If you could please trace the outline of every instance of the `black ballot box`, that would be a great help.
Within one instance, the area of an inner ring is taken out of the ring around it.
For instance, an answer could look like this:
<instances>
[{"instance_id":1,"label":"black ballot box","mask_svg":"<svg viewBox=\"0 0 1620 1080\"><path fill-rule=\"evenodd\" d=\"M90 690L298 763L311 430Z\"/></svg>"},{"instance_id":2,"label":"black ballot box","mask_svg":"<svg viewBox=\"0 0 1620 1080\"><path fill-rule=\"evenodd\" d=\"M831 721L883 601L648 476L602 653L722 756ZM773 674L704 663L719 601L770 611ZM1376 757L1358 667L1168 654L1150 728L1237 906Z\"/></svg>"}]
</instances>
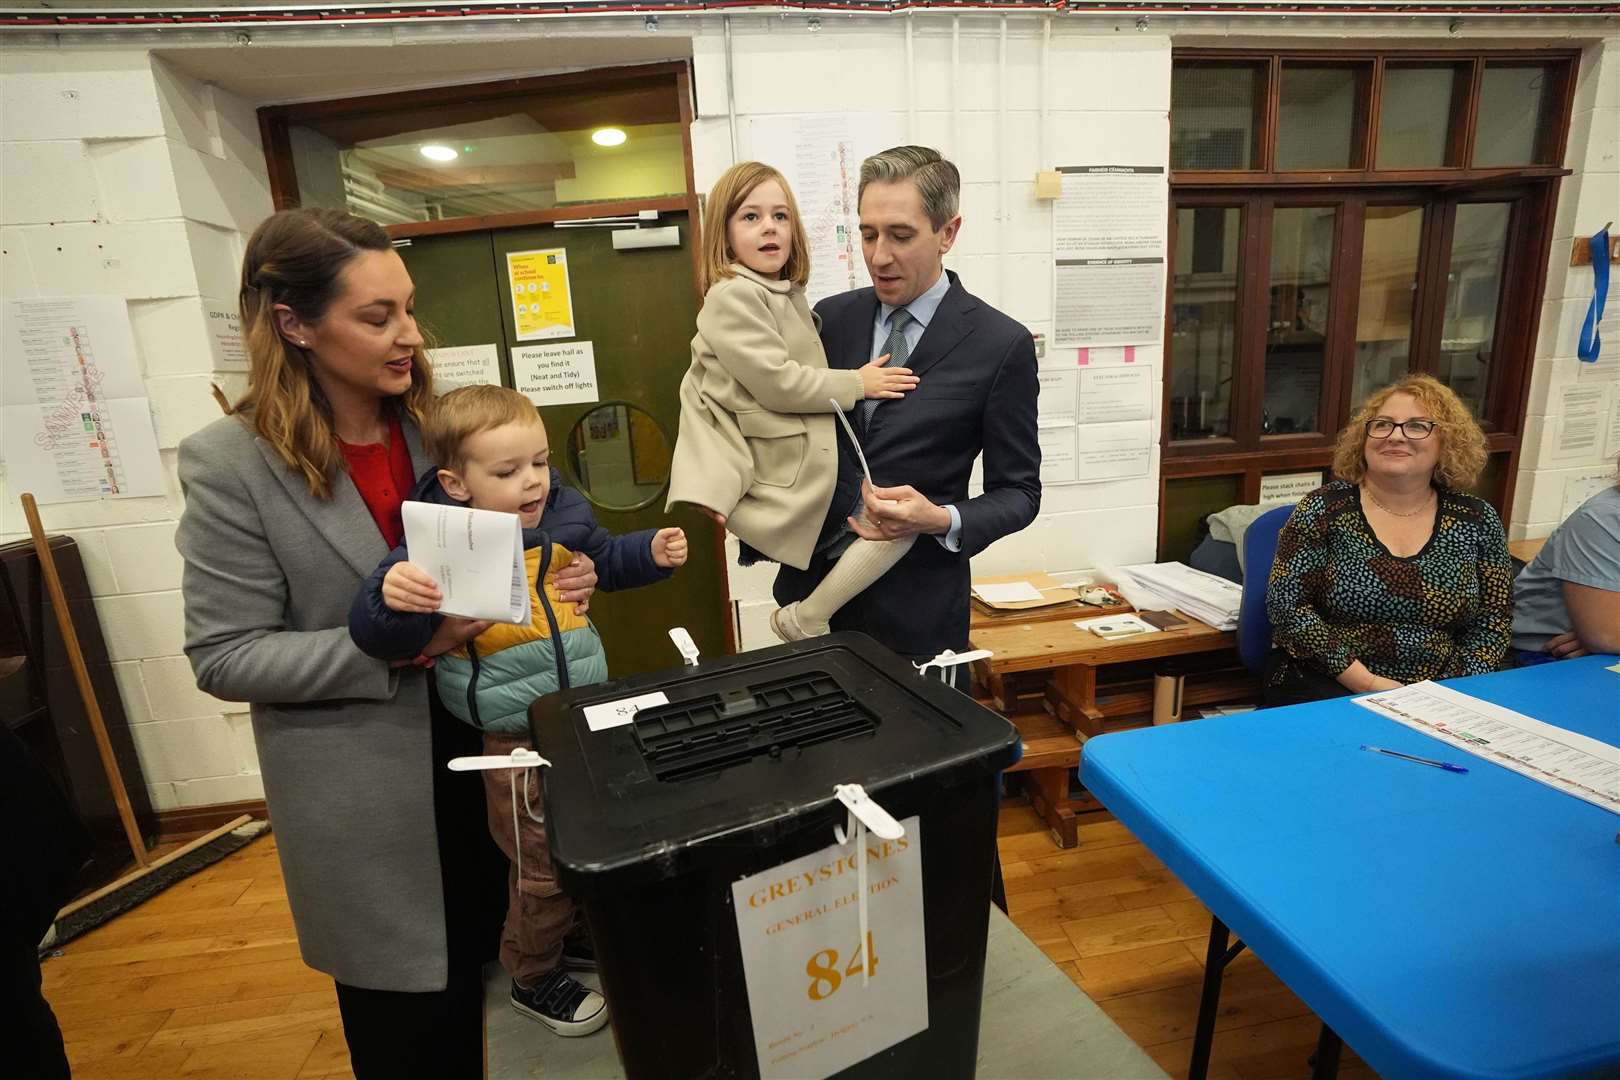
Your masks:
<instances>
[{"instance_id":1,"label":"black ballot box","mask_svg":"<svg viewBox=\"0 0 1620 1080\"><path fill-rule=\"evenodd\" d=\"M581 907L594 941L619 1053L629 1078L823 1076L828 1055L872 1052L837 1069L839 1077L970 1077L974 1073L995 851L999 774L1022 753L1017 731L1005 720L859 633L837 634L550 695L529 710L535 747L551 766L542 770L544 809L558 881ZM855 837L840 845L834 831L851 820L834 787L855 783L907 830L892 843L867 832L864 845L871 924L863 948Z\"/></svg>"}]
</instances>

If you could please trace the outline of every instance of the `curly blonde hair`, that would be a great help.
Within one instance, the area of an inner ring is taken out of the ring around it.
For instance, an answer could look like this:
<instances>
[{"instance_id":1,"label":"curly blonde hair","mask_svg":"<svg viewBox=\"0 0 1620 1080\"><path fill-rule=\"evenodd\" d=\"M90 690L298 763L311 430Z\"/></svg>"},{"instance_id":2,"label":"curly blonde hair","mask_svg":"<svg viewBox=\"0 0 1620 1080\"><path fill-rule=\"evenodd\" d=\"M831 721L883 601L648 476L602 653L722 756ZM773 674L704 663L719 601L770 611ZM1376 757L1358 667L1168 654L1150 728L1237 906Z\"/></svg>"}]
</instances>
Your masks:
<instances>
[{"instance_id":1,"label":"curly blonde hair","mask_svg":"<svg viewBox=\"0 0 1620 1080\"><path fill-rule=\"evenodd\" d=\"M1468 408L1453 391L1433 377L1415 373L1373 393L1359 408L1341 432L1335 447L1332 465L1335 474L1348 482L1359 483L1366 472L1365 447L1367 422L1375 418L1393 395L1403 393L1412 396L1437 426L1433 436L1441 439L1434 475L1441 485L1453 491L1465 491L1473 487L1487 460L1484 434Z\"/></svg>"}]
</instances>

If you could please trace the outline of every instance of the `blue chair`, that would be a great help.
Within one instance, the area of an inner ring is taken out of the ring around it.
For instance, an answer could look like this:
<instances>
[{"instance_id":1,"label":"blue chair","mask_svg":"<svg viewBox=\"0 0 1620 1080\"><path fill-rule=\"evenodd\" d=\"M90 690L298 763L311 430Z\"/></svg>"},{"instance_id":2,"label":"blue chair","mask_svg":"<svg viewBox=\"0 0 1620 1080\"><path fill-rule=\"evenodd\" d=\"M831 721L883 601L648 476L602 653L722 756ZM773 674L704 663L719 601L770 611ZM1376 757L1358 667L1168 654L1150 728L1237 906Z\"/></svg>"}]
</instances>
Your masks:
<instances>
[{"instance_id":1,"label":"blue chair","mask_svg":"<svg viewBox=\"0 0 1620 1080\"><path fill-rule=\"evenodd\" d=\"M1266 609L1267 586L1276 551L1279 533L1294 508L1292 503L1268 511L1256 518L1244 534L1244 577L1237 631L1239 656L1246 668L1256 675L1263 675L1272 646L1272 625Z\"/></svg>"}]
</instances>

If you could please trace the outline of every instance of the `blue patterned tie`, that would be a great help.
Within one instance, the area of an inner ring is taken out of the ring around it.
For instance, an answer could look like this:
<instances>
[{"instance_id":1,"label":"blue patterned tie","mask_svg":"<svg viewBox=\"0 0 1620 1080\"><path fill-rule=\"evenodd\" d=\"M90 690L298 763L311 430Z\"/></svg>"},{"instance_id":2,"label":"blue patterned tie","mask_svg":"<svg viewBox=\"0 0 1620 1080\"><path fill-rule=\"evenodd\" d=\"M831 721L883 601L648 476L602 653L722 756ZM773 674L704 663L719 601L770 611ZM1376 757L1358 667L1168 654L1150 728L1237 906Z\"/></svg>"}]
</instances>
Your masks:
<instances>
[{"instance_id":1,"label":"blue patterned tie","mask_svg":"<svg viewBox=\"0 0 1620 1080\"><path fill-rule=\"evenodd\" d=\"M889 333L882 351L890 356L884 367L905 367L909 358L909 347L904 334L904 329L915 320L903 306L895 309L889 317ZM861 420L863 428L868 425L881 399L867 398L859 403Z\"/></svg>"}]
</instances>

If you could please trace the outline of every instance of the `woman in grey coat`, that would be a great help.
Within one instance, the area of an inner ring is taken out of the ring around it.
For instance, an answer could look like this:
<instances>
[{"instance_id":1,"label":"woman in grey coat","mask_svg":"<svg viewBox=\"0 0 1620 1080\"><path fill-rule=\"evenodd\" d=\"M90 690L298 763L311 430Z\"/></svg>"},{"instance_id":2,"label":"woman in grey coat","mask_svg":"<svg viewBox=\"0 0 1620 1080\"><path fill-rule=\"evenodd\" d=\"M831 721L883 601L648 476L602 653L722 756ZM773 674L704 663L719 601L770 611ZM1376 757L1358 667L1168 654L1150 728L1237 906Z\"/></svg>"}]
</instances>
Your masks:
<instances>
[{"instance_id":1,"label":"woman in grey coat","mask_svg":"<svg viewBox=\"0 0 1620 1080\"><path fill-rule=\"evenodd\" d=\"M400 538L400 506L415 476L432 464L423 456L417 425L431 402L431 379L413 313L414 287L386 233L372 222L333 210L288 210L263 222L247 246L241 288L241 316L251 360L249 390L230 414L182 442L178 463L186 504L176 540L184 561L186 649L200 688L221 698L249 702L260 766L303 958L333 976L356 1077L482 1076L481 961L494 952L483 905L490 889L498 905L504 867L485 829L481 782L476 773L450 774L443 765L451 756L480 753L478 734L445 715L428 685L430 660L487 625L448 617L417 661L393 666L360 653L347 634L347 608L364 579ZM567 584L573 598L587 597L596 577L589 566Z\"/></svg>"}]
</instances>

